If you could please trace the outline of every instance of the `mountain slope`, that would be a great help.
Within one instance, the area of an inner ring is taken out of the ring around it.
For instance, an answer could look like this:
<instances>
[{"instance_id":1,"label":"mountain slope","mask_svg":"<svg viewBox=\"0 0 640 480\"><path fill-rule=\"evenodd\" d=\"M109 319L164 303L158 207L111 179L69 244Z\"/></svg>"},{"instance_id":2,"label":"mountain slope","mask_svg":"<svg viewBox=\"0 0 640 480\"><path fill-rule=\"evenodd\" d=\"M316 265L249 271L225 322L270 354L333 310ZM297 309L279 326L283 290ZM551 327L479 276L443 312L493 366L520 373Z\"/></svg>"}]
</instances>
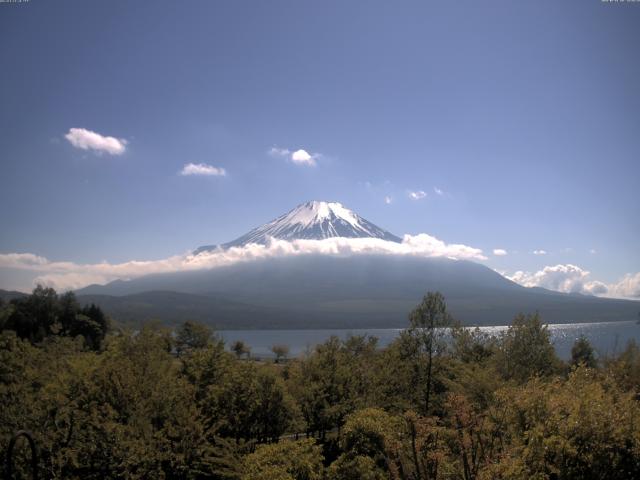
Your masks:
<instances>
[{"instance_id":1,"label":"mountain slope","mask_svg":"<svg viewBox=\"0 0 640 480\"><path fill-rule=\"evenodd\" d=\"M406 327L408 313L420 300L425 291L442 291L453 315L465 324L508 325L516 313L539 311L545 321L551 323L568 323L635 319L640 306L639 302L570 295L538 289L528 289L511 282L485 266L471 262L437 258L420 258L401 256L358 255L350 257L310 256L258 260L207 270L148 276L130 281L86 288L78 292L83 301L89 294L110 314L125 312L124 304L119 303L116 310L112 305L119 300L99 300L94 295L124 296L139 295L142 299L152 292L173 290L180 308L174 308L159 296L148 299L148 304L155 305L156 317L168 321L192 318L209 322L220 328L361 328ZM233 308L222 308L221 300L233 303ZM196 295L197 299L190 299L189 295Z\"/></svg>"},{"instance_id":2,"label":"mountain slope","mask_svg":"<svg viewBox=\"0 0 640 480\"><path fill-rule=\"evenodd\" d=\"M78 300L83 304L97 304L110 316L115 319L121 324L134 326L150 320L159 320L169 324L177 324L187 320L194 320L209 324L217 328L256 328L256 317L276 328L285 328L290 325L286 322L287 314L278 309L235 302L213 296L198 295L171 291L149 291L141 293L121 296L101 295L79 295Z\"/></svg>"},{"instance_id":3,"label":"mountain slope","mask_svg":"<svg viewBox=\"0 0 640 480\"><path fill-rule=\"evenodd\" d=\"M223 248L242 246L252 243L266 244L269 237L285 240L304 239L311 239L318 240L335 237L360 238L377 238L400 243L400 238L368 221L336 202L312 201L300 205L283 215L266 224L252 230L237 239L222 245ZM215 249L217 245L201 246L194 252L195 254Z\"/></svg>"},{"instance_id":4,"label":"mountain slope","mask_svg":"<svg viewBox=\"0 0 640 480\"><path fill-rule=\"evenodd\" d=\"M13 291L9 291L1 289L0 290L0 299L7 302L13 299L26 297L29 294L23 293L25 292Z\"/></svg>"}]
</instances>

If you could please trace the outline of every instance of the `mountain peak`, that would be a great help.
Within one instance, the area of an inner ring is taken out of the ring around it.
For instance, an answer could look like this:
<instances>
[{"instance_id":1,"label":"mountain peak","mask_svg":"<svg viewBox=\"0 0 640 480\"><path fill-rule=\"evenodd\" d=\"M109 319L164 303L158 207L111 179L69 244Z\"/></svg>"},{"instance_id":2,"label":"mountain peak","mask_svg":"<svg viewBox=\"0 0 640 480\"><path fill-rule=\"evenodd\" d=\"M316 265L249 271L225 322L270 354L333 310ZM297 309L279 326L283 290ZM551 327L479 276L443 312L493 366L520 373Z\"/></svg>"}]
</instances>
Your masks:
<instances>
[{"instance_id":1,"label":"mountain peak","mask_svg":"<svg viewBox=\"0 0 640 480\"><path fill-rule=\"evenodd\" d=\"M250 243L266 244L269 237L285 240L308 239L318 240L335 237L358 238L376 238L400 243L400 238L364 219L338 202L331 202L314 200L303 203L281 216L253 230L233 241L221 246L225 248L246 245ZM217 248L214 246L204 246L196 249L195 254Z\"/></svg>"},{"instance_id":2,"label":"mountain peak","mask_svg":"<svg viewBox=\"0 0 640 480\"><path fill-rule=\"evenodd\" d=\"M358 216L352 211L346 208L340 202L330 202L313 200L302 204L298 206L285 215L287 222L293 224L298 224L303 226L307 226L329 220L336 219L347 223L357 228L358 224Z\"/></svg>"}]
</instances>

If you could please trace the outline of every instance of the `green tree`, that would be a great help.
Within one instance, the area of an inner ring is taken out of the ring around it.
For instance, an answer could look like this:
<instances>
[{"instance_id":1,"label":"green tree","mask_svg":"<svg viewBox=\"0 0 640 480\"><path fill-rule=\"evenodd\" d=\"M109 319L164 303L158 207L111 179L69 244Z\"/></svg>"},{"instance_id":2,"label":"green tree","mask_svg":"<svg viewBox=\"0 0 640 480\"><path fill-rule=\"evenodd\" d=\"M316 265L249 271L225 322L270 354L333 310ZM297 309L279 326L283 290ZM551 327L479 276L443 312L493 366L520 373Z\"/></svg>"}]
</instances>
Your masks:
<instances>
[{"instance_id":1,"label":"green tree","mask_svg":"<svg viewBox=\"0 0 640 480\"><path fill-rule=\"evenodd\" d=\"M184 321L176 331L175 345L178 356L196 349L203 349L208 345L212 337L212 330L207 326L198 322L190 321Z\"/></svg>"},{"instance_id":2,"label":"green tree","mask_svg":"<svg viewBox=\"0 0 640 480\"><path fill-rule=\"evenodd\" d=\"M591 369L581 366L571 372L567 380L560 379L546 380L538 377L521 386L508 388L499 393L499 401L507 411L507 415L502 442L508 446L508 452L486 473L494 478L525 479L533 478L586 479L627 479L640 477L640 425L637 421L640 415L640 406L632 393L625 393Z\"/></svg>"},{"instance_id":3,"label":"green tree","mask_svg":"<svg viewBox=\"0 0 640 480\"><path fill-rule=\"evenodd\" d=\"M520 314L515 317L512 324L502 336L499 343L499 353L496 357L496 364L499 370L506 379L511 379L521 382L525 382L534 375L548 376L558 371L560 363L550 339L550 335L547 326L543 324L538 314L528 315Z\"/></svg>"},{"instance_id":4,"label":"green tree","mask_svg":"<svg viewBox=\"0 0 640 480\"><path fill-rule=\"evenodd\" d=\"M320 448L311 438L297 441L282 441L278 443L260 446L251 454L245 457L243 471L242 480L321 480L323 476L323 459Z\"/></svg>"},{"instance_id":5,"label":"green tree","mask_svg":"<svg viewBox=\"0 0 640 480\"><path fill-rule=\"evenodd\" d=\"M371 365L374 370L374 387L375 401L372 406L376 406L392 412L401 412L424 405L423 396L424 389L415 387L421 384L421 373L425 370L419 366L416 349L416 342L408 335L406 331L402 331L399 337L379 353L377 361Z\"/></svg>"},{"instance_id":6,"label":"green tree","mask_svg":"<svg viewBox=\"0 0 640 480\"><path fill-rule=\"evenodd\" d=\"M216 339L209 343L206 348L194 350L190 355L186 356L181 359L181 373L187 381L195 387L196 391L196 398L199 403L203 402L208 394L209 389L213 386L221 383L227 376L231 375L234 364L234 358L230 353L225 351L224 343L221 339Z\"/></svg>"},{"instance_id":7,"label":"green tree","mask_svg":"<svg viewBox=\"0 0 640 480\"><path fill-rule=\"evenodd\" d=\"M220 436L234 438L237 442L254 440L260 442L275 441L286 432L296 416L296 407L293 399L286 389L284 382L276 373L267 368L246 362L237 362L221 379L209 388L203 406L207 426L211 425Z\"/></svg>"},{"instance_id":8,"label":"green tree","mask_svg":"<svg viewBox=\"0 0 640 480\"><path fill-rule=\"evenodd\" d=\"M447 328L452 325L452 319L447 310L445 300L442 294L438 292L427 292L422 301L409 315L410 327L406 332L409 340L413 342L414 354L420 371L419 376L423 391L424 413L429 412L433 382L434 358L440 356L446 349L445 337L447 333Z\"/></svg>"},{"instance_id":9,"label":"green tree","mask_svg":"<svg viewBox=\"0 0 640 480\"><path fill-rule=\"evenodd\" d=\"M80 314L90 319L91 323L90 330L83 326L78 327L79 334L83 335L87 343L92 349L97 350L103 345L106 336L110 329L110 320L101 309L100 307L92 303L83 307Z\"/></svg>"},{"instance_id":10,"label":"green tree","mask_svg":"<svg viewBox=\"0 0 640 480\"><path fill-rule=\"evenodd\" d=\"M344 453L333 462L329 470L329 477L346 480L359 478L376 479L387 478L395 440L402 429L400 420L377 408L366 408L350 414L346 419L342 436L340 440L340 447Z\"/></svg>"},{"instance_id":11,"label":"green tree","mask_svg":"<svg viewBox=\"0 0 640 480\"><path fill-rule=\"evenodd\" d=\"M81 308L73 292L65 292L57 297L56 307L56 317L55 332L65 336L75 336L78 334L73 330L75 330L77 318L75 317L80 313Z\"/></svg>"},{"instance_id":12,"label":"green tree","mask_svg":"<svg viewBox=\"0 0 640 480\"><path fill-rule=\"evenodd\" d=\"M489 467L499 461L504 452L500 448L504 439L504 431L506 427L504 408L498 409L493 406L486 408L473 403L464 394L448 394L446 406L447 412L447 417L444 421L446 428L442 433L447 443L446 458L447 467L457 474L456 476L465 480L473 480L483 478L489 478L484 476Z\"/></svg>"},{"instance_id":13,"label":"green tree","mask_svg":"<svg viewBox=\"0 0 640 480\"><path fill-rule=\"evenodd\" d=\"M452 342L452 356L468 364L475 363L482 363L495 353L495 341L493 337L487 333L482 332L478 327L474 329L457 324L451 328Z\"/></svg>"},{"instance_id":14,"label":"green tree","mask_svg":"<svg viewBox=\"0 0 640 480\"><path fill-rule=\"evenodd\" d=\"M597 362L593 348L588 339L584 336L580 336L575 342L571 350L571 364L575 366L582 364L590 368L596 368Z\"/></svg>"},{"instance_id":15,"label":"green tree","mask_svg":"<svg viewBox=\"0 0 640 480\"><path fill-rule=\"evenodd\" d=\"M46 336L57 333L58 328L56 326L58 315L58 297L54 289L45 287L38 285L28 297L15 299L10 302L14 305L14 310L6 323L5 328L14 330L19 337L27 339L33 343L41 342Z\"/></svg>"},{"instance_id":16,"label":"green tree","mask_svg":"<svg viewBox=\"0 0 640 480\"><path fill-rule=\"evenodd\" d=\"M39 343L51 336L65 336L74 337L81 336L84 340L87 347L94 350L100 349L109 329L109 321L100 308L94 304L81 308L73 292L69 292L59 295L51 288L39 286L34 289L32 294L26 297L12 300L10 307L2 310L2 318L0 318L0 329L7 329L15 331L19 337L27 339L33 343Z\"/></svg>"},{"instance_id":17,"label":"green tree","mask_svg":"<svg viewBox=\"0 0 640 480\"><path fill-rule=\"evenodd\" d=\"M9 319L13 313L15 307L9 303L5 302L1 297L0 299L0 332L4 331L7 325Z\"/></svg>"},{"instance_id":18,"label":"green tree","mask_svg":"<svg viewBox=\"0 0 640 480\"><path fill-rule=\"evenodd\" d=\"M271 347L271 351L274 353L275 357L275 363L279 363L281 359L286 359L289 353L289 347L288 345L280 344L276 344Z\"/></svg>"},{"instance_id":19,"label":"green tree","mask_svg":"<svg viewBox=\"0 0 640 480\"><path fill-rule=\"evenodd\" d=\"M241 358L243 354L244 355L247 355L248 358L251 350L250 347L240 340L235 340L231 345L231 350L236 354L237 358Z\"/></svg>"},{"instance_id":20,"label":"green tree","mask_svg":"<svg viewBox=\"0 0 640 480\"><path fill-rule=\"evenodd\" d=\"M287 372L290 378L291 391L297 400L309 433L318 432L323 439L327 432L336 427L340 428L344 421L345 416L359 407L367 404L371 396L370 391L373 385L373 377L371 367L366 365L367 361L372 359L375 354L375 340L366 340L362 337L353 337L342 343L339 338L333 336L324 343L316 346L315 351L307 357L291 364Z\"/></svg>"},{"instance_id":21,"label":"green tree","mask_svg":"<svg viewBox=\"0 0 640 480\"><path fill-rule=\"evenodd\" d=\"M341 454L330 466L327 471L327 477L333 480L385 480L389 478L387 474L377 466L375 462L371 457L360 455L355 455Z\"/></svg>"},{"instance_id":22,"label":"green tree","mask_svg":"<svg viewBox=\"0 0 640 480\"><path fill-rule=\"evenodd\" d=\"M606 360L606 365L607 369L616 380L617 383L626 391L635 391L639 400L640 398L640 347L636 341L632 338L627 344L624 351L622 351L618 357L610 358Z\"/></svg>"}]
</instances>

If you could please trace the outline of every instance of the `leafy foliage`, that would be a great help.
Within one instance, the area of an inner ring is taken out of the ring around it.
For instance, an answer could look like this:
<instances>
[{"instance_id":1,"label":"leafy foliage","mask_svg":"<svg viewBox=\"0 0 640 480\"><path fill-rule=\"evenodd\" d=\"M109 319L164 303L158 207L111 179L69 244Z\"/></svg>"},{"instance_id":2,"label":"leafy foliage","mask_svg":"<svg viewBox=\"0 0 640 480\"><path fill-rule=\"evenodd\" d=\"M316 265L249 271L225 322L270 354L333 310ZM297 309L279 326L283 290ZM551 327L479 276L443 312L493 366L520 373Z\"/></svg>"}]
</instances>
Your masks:
<instances>
[{"instance_id":1,"label":"leafy foliage","mask_svg":"<svg viewBox=\"0 0 640 480\"><path fill-rule=\"evenodd\" d=\"M498 369L505 379L512 379L518 382L524 382L532 376L548 376L558 371L559 365L559 360L551 343L548 329L542 322L538 314L526 316L521 313L515 317L512 324L502 337L497 357L497 363Z\"/></svg>"},{"instance_id":2,"label":"leafy foliage","mask_svg":"<svg viewBox=\"0 0 640 480\"><path fill-rule=\"evenodd\" d=\"M109 322L105 315L100 308L92 304L84 307L80 306L72 292L59 295L51 288L39 286L34 289L32 294L26 297L11 300L8 306L0 306L0 330L10 330L15 332L18 337L29 340L33 343L38 343L51 336L82 337L88 348L95 350L99 349L109 329Z\"/></svg>"},{"instance_id":3,"label":"leafy foliage","mask_svg":"<svg viewBox=\"0 0 640 480\"><path fill-rule=\"evenodd\" d=\"M597 360L593 348L588 340L583 336L582 336L576 340L571 351L571 364L575 366L584 365L590 368L595 368L597 365Z\"/></svg>"},{"instance_id":4,"label":"leafy foliage","mask_svg":"<svg viewBox=\"0 0 640 480\"><path fill-rule=\"evenodd\" d=\"M447 315L443 297L430 293L410 316L410 327L386 348L379 348L374 337L354 336L342 341L334 336L302 357L278 364L250 359L244 344L231 346L232 354L206 326L186 321L175 333L153 322L136 332L116 331L103 335L109 324L97 307L80 307L71 294L58 295L50 289L38 288L30 298L0 305L0 454L4 458L11 434L20 429L31 429L40 448L40 476L53 479L134 479L317 480L394 479L431 480L640 478L640 347L633 341L619 355L596 360L588 341L577 340L569 366L556 358L547 330L538 316L518 315L503 336L495 338L456 325ZM15 457L17 478L27 478L28 466L20 446Z\"/></svg>"},{"instance_id":5,"label":"leafy foliage","mask_svg":"<svg viewBox=\"0 0 640 480\"><path fill-rule=\"evenodd\" d=\"M180 355L191 350L205 348L211 340L212 332L208 326L194 321L186 321L177 329L175 343L176 352Z\"/></svg>"},{"instance_id":6,"label":"leafy foliage","mask_svg":"<svg viewBox=\"0 0 640 480\"><path fill-rule=\"evenodd\" d=\"M250 347L240 340L236 340L238 341L233 342L231 346L231 349L236 355L239 359L242 355L250 356Z\"/></svg>"},{"instance_id":7,"label":"leafy foliage","mask_svg":"<svg viewBox=\"0 0 640 480\"><path fill-rule=\"evenodd\" d=\"M320 447L316 445L314 440L310 439L295 441L283 441L274 444L262 445L253 453L246 457L243 466L242 480L321 480L323 476L322 456Z\"/></svg>"},{"instance_id":8,"label":"leafy foliage","mask_svg":"<svg viewBox=\"0 0 640 480\"><path fill-rule=\"evenodd\" d=\"M430 293L424 296L423 301L409 314L410 327L407 331L407 335L400 338L407 342L414 360L417 373L416 384L421 385L424 391L424 413L429 412L430 403L433 386L434 368L437 364L437 358L446 350L445 336L447 327L451 326L452 320L447 310L444 298L439 292Z\"/></svg>"},{"instance_id":9,"label":"leafy foliage","mask_svg":"<svg viewBox=\"0 0 640 480\"><path fill-rule=\"evenodd\" d=\"M289 347L286 345L280 344L276 344L271 347L271 349L275 356L275 362L278 363L282 360L286 359L289 354Z\"/></svg>"}]
</instances>

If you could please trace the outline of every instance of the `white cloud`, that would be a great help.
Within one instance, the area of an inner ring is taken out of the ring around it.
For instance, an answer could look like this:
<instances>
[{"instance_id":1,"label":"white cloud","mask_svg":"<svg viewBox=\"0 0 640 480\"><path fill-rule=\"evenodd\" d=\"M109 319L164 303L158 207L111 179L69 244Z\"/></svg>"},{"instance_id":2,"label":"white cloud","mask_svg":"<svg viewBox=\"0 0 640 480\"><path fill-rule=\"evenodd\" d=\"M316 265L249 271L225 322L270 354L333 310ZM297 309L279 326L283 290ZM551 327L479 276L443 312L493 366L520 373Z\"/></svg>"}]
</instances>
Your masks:
<instances>
[{"instance_id":1,"label":"white cloud","mask_svg":"<svg viewBox=\"0 0 640 480\"><path fill-rule=\"evenodd\" d=\"M317 161L322 155L319 153L310 153L304 149L299 149L295 151L292 151L288 148L272 147L268 152L270 156L286 158L296 165L317 166Z\"/></svg>"},{"instance_id":2,"label":"white cloud","mask_svg":"<svg viewBox=\"0 0 640 480\"><path fill-rule=\"evenodd\" d=\"M501 271L497 272L515 282L527 287L540 287L566 293L580 293L613 298L632 299L640 299L640 272L625 274L619 281L609 284L593 279L590 272L578 266L570 264L560 264L553 266L546 266L541 270L534 272L517 271L512 275Z\"/></svg>"},{"instance_id":3,"label":"white cloud","mask_svg":"<svg viewBox=\"0 0 640 480\"><path fill-rule=\"evenodd\" d=\"M183 169L180 171L180 175L185 176L197 175L204 176L226 176L226 169L202 163L197 164L189 163L184 165Z\"/></svg>"},{"instance_id":4,"label":"white cloud","mask_svg":"<svg viewBox=\"0 0 640 480\"><path fill-rule=\"evenodd\" d=\"M493 255L498 256L505 256L509 253L504 249L503 249L497 248L499 249L493 249Z\"/></svg>"},{"instance_id":5,"label":"white cloud","mask_svg":"<svg viewBox=\"0 0 640 480\"><path fill-rule=\"evenodd\" d=\"M29 253L11 253L7 254L0 254L0 267L23 269L36 269L39 267L47 265L49 262L46 258Z\"/></svg>"},{"instance_id":6,"label":"white cloud","mask_svg":"<svg viewBox=\"0 0 640 480\"><path fill-rule=\"evenodd\" d=\"M8 268L31 271L37 274L33 284L42 283L60 290L75 289L94 283L105 283L118 279L129 279L153 273L163 273L214 268L254 259L317 254L344 256L361 254L398 255L409 255L419 257L446 257L456 259L485 260L482 250L461 244L448 244L427 234L405 235L401 243L369 238L332 238L321 240L299 240L289 241L272 239L268 245L251 244L243 247L233 247L226 250L220 249L195 255L189 253L154 261L133 261L116 264L105 262L94 264L79 264L71 262L55 262L33 254L0 254L0 268Z\"/></svg>"},{"instance_id":7,"label":"white cloud","mask_svg":"<svg viewBox=\"0 0 640 480\"><path fill-rule=\"evenodd\" d=\"M444 191L438 188L439 187L434 187L434 191L437 195L442 196L444 195Z\"/></svg>"},{"instance_id":8,"label":"white cloud","mask_svg":"<svg viewBox=\"0 0 640 480\"><path fill-rule=\"evenodd\" d=\"M385 196L384 199L384 203L388 205L392 203L393 201L392 197L388 196Z\"/></svg>"},{"instance_id":9,"label":"white cloud","mask_svg":"<svg viewBox=\"0 0 640 480\"><path fill-rule=\"evenodd\" d=\"M315 166L316 164L316 158L317 154L311 155L307 151L303 149L299 149L291 154L291 161L296 164L302 165Z\"/></svg>"},{"instance_id":10,"label":"white cloud","mask_svg":"<svg viewBox=\"0 0 640 480\"><path fill-rule=\"evenodd\" d=\"M272 147L269 151L269 155L277 157L288 157L291 153L290 149L276 147Z\"/></svg>"},{"instance_id":11,"label":"white cloud","mask_svg":"<svg viewBox=\"0 0 640 480\"><path fill-rule=\"evenodd\" d=\"M440 240L427 234L419 234L415 236L404 235L401 247L400 252L404 254L410 254L429 257L445 257L457 259L480 260L485 260L488 258L483 255L483 250L461 244L447 244ZM390 242L394 245L400 245L397 244Z\"/></svg>"},{"instance_id":12,"label":"white cloud","mask_svg":"<svg viewBox=\"0 0 640 480\"><path fill-rule=\"evenodd\" d=\"M515 272L512 276L506 276L513 281L527 287L540 287L567 293L585 293L585 284L590 273L577 266L569 264L561 264L553 266L546 266L541 270L533 273L529 272L519 271Z\"/></svg>"},{"instance_id":13,"label":"white cloud","mask_svg":"<svg viewBox=\"0 0 640 480\"><path fill-rule=\"evenodd\" d=\"M424 198L427 196L426 192L422 191L423 190L419 190L417 191L409 191L408 194L409 198L413 200L419 200Z\"/></svg>"},{"instance_id":14,"label":"white cloud","mask_svg":"<svg viewBox=\"0 0 640 480\"><path fill-rule=\"evenodd\" d=\"M98 133L82 128L70 128L69 132L64 136L74 147L85 150L94 150L100 153L105 152L112 155L120 155L124 153L128 141L109 136L104 136Z\"/></svg>"},{"instance_id":15,"label":"white cloud","mask_svg":"<svg viewBox=\"0 0 640 480\"><path fill-rule=\"evenodd\" d=\"M540 249L538 250L534 250L532 253L535 255L545 255L548 253L544 250Z\"/></svg>"},{"instance_id":16,"label":"white cloud","mask_svg":"<svg viewBox=\"0 0 640 480\"><path fill-rule=\"evenodd\" d=\"M616 297L640 299L640 272L634 274L630 273L626 274L621 280L608 286L610 296Z\"/></svg>"},{"instance_id":17,"label":"white cloud","mask_svg":"<svg viewBox=\"0 0 640 480\"><path fill-rule=\"evenodd\" d=\"M589 252L591 254L596 254L597 252L597 250L595 249L590 249Z\"/></svg>"}]
</instances>

